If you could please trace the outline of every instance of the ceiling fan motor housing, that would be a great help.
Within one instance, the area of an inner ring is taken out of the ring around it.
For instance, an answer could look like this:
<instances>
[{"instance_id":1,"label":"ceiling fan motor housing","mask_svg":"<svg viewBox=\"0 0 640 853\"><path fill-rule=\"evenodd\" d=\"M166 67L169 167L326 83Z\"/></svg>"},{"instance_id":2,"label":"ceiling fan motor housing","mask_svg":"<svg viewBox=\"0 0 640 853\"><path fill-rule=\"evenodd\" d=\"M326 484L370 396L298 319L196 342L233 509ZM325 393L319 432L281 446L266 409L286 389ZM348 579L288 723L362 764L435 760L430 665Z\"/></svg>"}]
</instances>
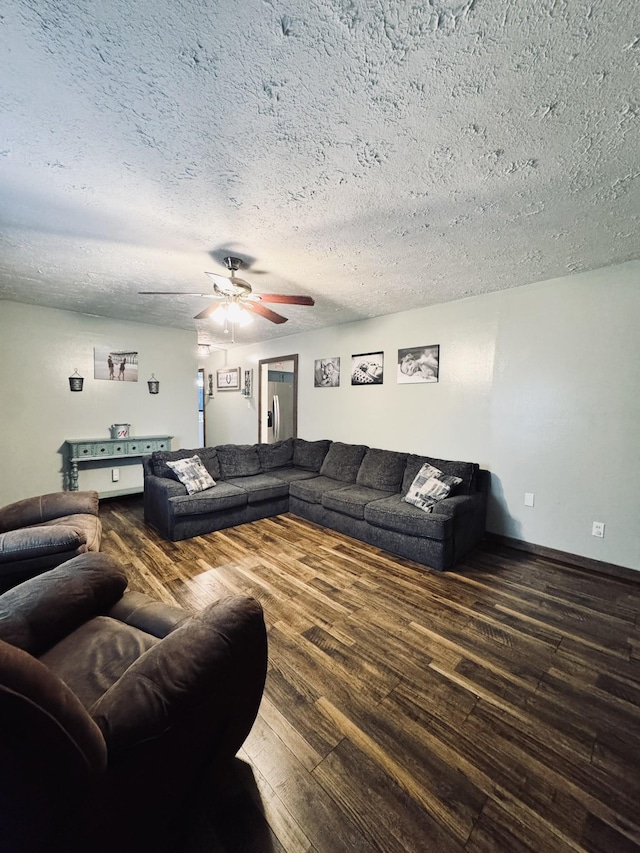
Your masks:
<instances>
[{"instance_id":1,"label":"ceiling fan motor housing","mask_svg":"<svg viewBox=\"0 0 640 853\"><path fill-rule=\"evenodd\" d=\"M242 263L241 259L236 257L228 256L224 258L224 262L228 270L233 272L238 271Z\"/></svg>"}]
</instances>

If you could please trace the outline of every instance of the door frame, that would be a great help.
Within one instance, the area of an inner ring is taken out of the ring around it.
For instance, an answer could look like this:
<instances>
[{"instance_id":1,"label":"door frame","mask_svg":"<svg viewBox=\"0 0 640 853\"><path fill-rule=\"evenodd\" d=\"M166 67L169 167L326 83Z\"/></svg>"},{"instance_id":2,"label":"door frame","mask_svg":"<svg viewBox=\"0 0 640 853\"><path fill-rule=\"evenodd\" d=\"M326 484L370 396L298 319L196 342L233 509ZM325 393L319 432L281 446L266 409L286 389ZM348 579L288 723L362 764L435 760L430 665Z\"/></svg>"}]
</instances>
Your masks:
<instances>
[{"instance_id":1,"label":"door frame","mask_svg":"<svg viewBox=\"0 0 640 853\"><path fill-rule=\"evenodd\" d=\"M298 419L297 415L298 401L298 353L259 360L258 365L258 425L259 429L258 438L259 443L263 443L263 434L265 439L267 438L266 413L263 413L263 368L268 371L268 366L278 362L293 361L293 438L297 437L297 423ZM264 415L265 424L263 427L263 416Z\"/></svg>"}]
</instances>

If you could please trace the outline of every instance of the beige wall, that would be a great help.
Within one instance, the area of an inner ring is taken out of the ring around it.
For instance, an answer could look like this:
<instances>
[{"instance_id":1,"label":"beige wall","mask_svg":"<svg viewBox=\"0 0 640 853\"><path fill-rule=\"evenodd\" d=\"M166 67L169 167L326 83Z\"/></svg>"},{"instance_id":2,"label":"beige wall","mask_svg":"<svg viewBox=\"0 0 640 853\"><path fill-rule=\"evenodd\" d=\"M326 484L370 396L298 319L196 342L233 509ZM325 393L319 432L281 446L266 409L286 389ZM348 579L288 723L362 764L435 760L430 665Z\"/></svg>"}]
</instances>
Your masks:
<instances>
[{"instance_id":1,"label":"beige wall","mask_svg":"<svg viewBox=\"0 0 640 853\"><path fill-rule=\"evenodd\" d=\"M631 263L429 308L328 328L251 347L236 346L201 362L207 373L225 364L257 370L258 359L299 353L299 436L309 439L327 438L478 462L493 474L488 528L494 532L606 562L640 569L640 539L638 535L640 463L638 434L640 430L640 262ZM240 394L226 392L207 400L207 444L257 441L257 398L247 402ZM440 383L398 386L394 375L398 348L440 343ZM378 351L386 353L384 385L351 387L348 370L352 353ZM341 356L342 379L340 388L313 388L314 359ZM592 521L606 522L605 539L591 536ZM535 507L524 507L524 492L535 493Z\"/></svg>"},{"instance_id":2,"label":"beige wall","mask_svg":"<svg viewBox=\"0 0 640 853\"><path fill-rule=\"evenodd\" d=\"M110 425L117 422L131 423L133 435L174 434L173 447L197 445L197 354L195 333L107 319L4 301L0 306L0 505L32 495L61 490L63 486L61 449L66 438L108 438ZM139 379L137 383L93 379L93 347L102 347L137 349L139 356ZM111 467L81 468L79 488L94 488L100 491L135 487L142 484L141 466L119 460L112 466L120 468L120 483L111 484ZM69 390L68 378L76 368L85 379L83 392L75 394ZM148 394L147 380L152 372L160 381L160 394Z\"/></svg>"}]
</instances>

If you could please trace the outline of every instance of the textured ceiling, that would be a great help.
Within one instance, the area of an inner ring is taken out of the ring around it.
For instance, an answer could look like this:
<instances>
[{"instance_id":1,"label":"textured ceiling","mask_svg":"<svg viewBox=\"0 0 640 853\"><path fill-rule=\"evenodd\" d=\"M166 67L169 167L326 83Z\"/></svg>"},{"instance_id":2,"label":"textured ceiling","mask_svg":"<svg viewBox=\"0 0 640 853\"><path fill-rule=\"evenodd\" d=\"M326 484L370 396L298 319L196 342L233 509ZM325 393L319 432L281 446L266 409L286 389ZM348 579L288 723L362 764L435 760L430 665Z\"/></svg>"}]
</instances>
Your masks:
<instances>
[{"instance_id":1,"label":"textured ceiling","mask_svg":"<svg viewBox=\"0 0 640 853\"><path fill-rule=\"evenodd\" d=\"M2 72L0 76L0 297L111 317L198 330L201 341L224 342L218 327L192 318L209 303L200 297L139 296L138 290L210 291L204 270L225 273L221 258L232 252L250 262L240 273L260 292L304 293L316 299L316 307L276 306L290 321L278 327L261 318L235 336L241 344L493 291L637 258L640 202L640 2L634 0L424 0L416 3L387 0L226 0L5 0L0 9Z\"/></svg>"}]
</instances>

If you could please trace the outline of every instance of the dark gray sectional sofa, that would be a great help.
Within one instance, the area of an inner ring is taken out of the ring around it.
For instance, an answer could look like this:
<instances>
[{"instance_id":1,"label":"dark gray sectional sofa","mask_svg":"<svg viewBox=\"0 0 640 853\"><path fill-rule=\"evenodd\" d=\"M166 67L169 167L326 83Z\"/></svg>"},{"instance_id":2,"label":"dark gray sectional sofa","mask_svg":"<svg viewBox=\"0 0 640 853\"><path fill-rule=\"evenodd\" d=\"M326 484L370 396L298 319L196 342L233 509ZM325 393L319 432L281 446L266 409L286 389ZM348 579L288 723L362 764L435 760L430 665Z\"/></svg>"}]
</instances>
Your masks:
<instances>
[{"instance_id":1,"label":"dark gray sectional sofa","mask_svg":"<svg viewBox=\"0 0 640 853\"><path fill-rule=\"evenodd\" d=\"M341 442L288 439L277 444L227 445L190 450L160 451L144 458L144 519L165 538L176 541L266 517L289 512L437 570L448 570L484 537L489 474L474 463L449 461ZM424 462L463 480L428 513L402 500ZM216 482L216 487L190 495L166 462L197 455Z\"/></svg>"}]
</instances>

